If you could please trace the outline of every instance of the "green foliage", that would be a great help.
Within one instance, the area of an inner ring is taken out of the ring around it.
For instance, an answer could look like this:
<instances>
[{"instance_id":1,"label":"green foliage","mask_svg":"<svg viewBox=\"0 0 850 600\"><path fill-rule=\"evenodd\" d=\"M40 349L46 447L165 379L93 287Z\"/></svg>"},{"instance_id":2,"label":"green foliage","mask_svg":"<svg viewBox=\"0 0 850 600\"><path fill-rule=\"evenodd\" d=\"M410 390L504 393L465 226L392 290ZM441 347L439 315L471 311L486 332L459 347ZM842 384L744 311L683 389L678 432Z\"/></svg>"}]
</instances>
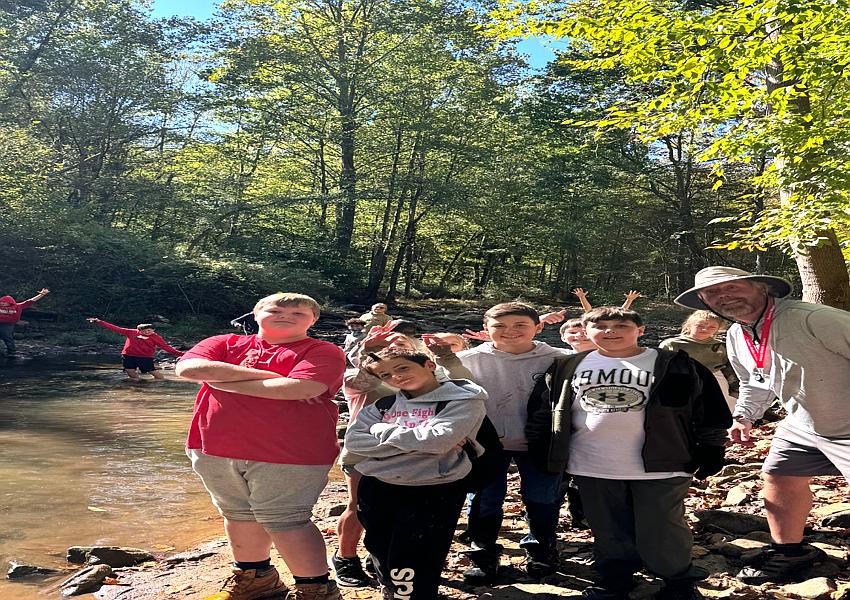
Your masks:
<instances>
[{"instance_id":1,"label":"green foliage","mask_svg":"<svg viewBox=\"0 0 850 600\"><path fill-rule=\"evenodd\" d=\"M778 200L780 189L785 200L764 211L759 207L741 212L738 244L752 249L797 239L804 243L816 243L823 229L846 223L849 216L847 154L850 135L847 119L850 96L845 60L850 43L850 6L846 1L748 0L684 5L675 1L623 0L521 3L503 0L495 14L498 23L493 31L504 37L529 32L568 38L575 52L562 59L574 69L600 73L616 68L627 88L644 91L607 104L605 114L571 122L600 131L627 130L648 143L687 130L710 141L700 152L698 159L712 166L720 184L731 165L775 158L750 179L753 186Z\"/></svg>"},{"instance_id":2,"label":"green foliage","mask_svg":"<svg viewBox=\"0 0 850 600\"><path fill-rule=\"evenodd\" d=\"M325 299L366 303L372 299L453 295L466 298L568 300L572 286L588 286L597 300L614 299L634 285L649 295L669 298L705 262L728 256L705 247L740 224L720 218L743 215L754 236L765 237L763 216L784 208L770 203L768 191L781 173L829 163L808 158L827 152L837 162L845 133L828 129L822 141L811 135L802 167L790 160L785 171L761 168L772 138L736 153L717 140L740 137L740 123L766 122L774 117L723 105L702 62L666 72L662 50L685 39L683 23L662 32L649 32L677 14L672 4L602 3L594 14L592 3L538 3L532 11L510 13L515 21L534 16L531 26L576 40L570 54L541 74L526 69L511 46L480 35L489 4L452 0L232 0L223 4L215 24L153 19L140 0L13 0L0 3L0 228L4 290L23 297L44 284L55 292L43 305L72 320L95 314L126 324L165 317L177 339L192 339L192 329L216 330L268 292L293 289ZM827 197L820 178L795 196L795 223L809 223L839 212L844 192ZM616 7L634 9L648 31L616 34ZM564 30L566 13L597 19L598 29ZM632 52L626 64L598 53L612 46ZM765 252L761 264L782 267L778 253ZM651 41L656 55L643 58L638 40ZM699 55L698 44L684 45L682 61ZM713 165L723 166L722 185L714 190ZM697 119L700 97L711 104L708 116ZM808 197L812 217L800 216ZM762 108L769 97L751 101Z\"/></svg>"}]
</instances>

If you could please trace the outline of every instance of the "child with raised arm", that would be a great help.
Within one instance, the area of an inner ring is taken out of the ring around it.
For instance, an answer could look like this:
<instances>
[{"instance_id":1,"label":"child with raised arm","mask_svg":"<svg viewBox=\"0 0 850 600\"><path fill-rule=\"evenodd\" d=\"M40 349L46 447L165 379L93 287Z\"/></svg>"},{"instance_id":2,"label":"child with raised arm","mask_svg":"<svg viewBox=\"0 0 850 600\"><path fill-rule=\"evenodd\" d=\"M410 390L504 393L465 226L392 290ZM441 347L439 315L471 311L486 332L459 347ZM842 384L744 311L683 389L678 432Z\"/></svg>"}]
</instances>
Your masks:
<instances>
[{"instance_id":1,"label":"child with raised arm","mask_svg":"<svg viewBox=\"0 0 850 600\"><path fill-rule=\"evenodd\" d=\"M547 313L540 316L540 321L546 324L555 324L559 323L565 319L567 314L567 309L560 310ZM582 288L575 288L572 293L577 296L584 312L590 311L593 307L587 299L588 293ZM630 290L624 294L625 298L621 308L628 310L636 299L643 296L637 290ZM562 338L563 336L563 326L562 328Z\"/></svg>"},{"instance_id":2,"label":"child with raised arm","mask_svg":"<svg viewBox=\"0 0 850 600\"><path fill-rule=\"evenodd\" d=\"M160 336L156 333L153 324L143 323L132 329L120 327L92 316L87 320L126 337L121 354L122 358L122 366L128 377L132 380L140 380L137 370L144 374L150 374L156 379L160 380L164 378L163 374L156 368L153 358L158 347L180 358L184 353L172 347Z\"/></svg>"},{"instance_id":3,"label":"child with raised arm","mask_svg":"<svg viewBox=\"0 0 850 600\"><path fill-rule=\"evenodd\" d=\"M558 566L558 558L556 533L560 503L561 474L547 473L529 459L525 431L529 398L537 380L549 367L555 358L567 352L533 340L543 327L538 314L531 306L516 301L492 306L484 315L484 334L473 334L477 339L486 338L492 340L457 355L471 373L473 379L488 391L487 414L498 432L505 450L503 476L472 496L469 509L468 537L472 545L469 555L472 565L463 575L469 583L488 584L497 577L502 547L497 542L503 518L503 506L507 490L507 474L511 460L518 466L520 477L520 491L525 508L529 532L519 544L529 554L526 569L530 576L538 578L554 573Z\"/></svg>"},{"instance_id":4,"label":"child with raised arm","mask_svg":"<svg viewBox=\"0 0 850 600\"><path fill-rule=\"evenodd\" d=\"M341 385L345 363L343 353L336 345L308 337L308 329L319 319L320 305L307 295L280 292L259 300L253 311L260 331L255 335L217 335L200 342L180 359L175 370L180 377L203 383L197 397L186 446L194 471L200 476L223 520L234 559L234 573L209 600L247 600L284 595L288 589L270 563L270 551L273 544L294 577L294 588L288 591L288 600L339 600L341 596L335 582L329 579L324 538L311 520L313 507L327 482L329 471L339 451L336 433L338 413L333 398Z\"/></svg>"},{"instance_id":5,"label":"child with raised arm","mask_svg":"<svg viewBox=\"0 0 850 600\"><path fill-rule=\"evenodd\" d=\"M6 356L14 356L16 352L16 346L14 338L14 332L15 326L21 319L22 311L30 306L50 293L48 288L43 288L37 295L21 303L16 302L12 296L7 295L0 297L0 338L4 343L6 347Z\"/></svg>"},{"instance_id":6,"label":"child with raised arm","mask_svg":"<svg viewBox=\"0 0 850 600\"><path fill-rule=\"evenodd\" d=\"M572 293L578 297L584 311L587 312L593 308L589 301L587 300L588 292L582 288L575 288ZM640 291L630 290L624 294L625 300L621 307L624 309L630 309L631 306L636 299L641 297Z\"/></svg>"},{"instance_id":7,"label":"child with raised arm","mask_svg":"<svg viewBox=\"0 0 850 600\"><path fill-rule=\"evenodd\" d=\"M466 488L462 480L471 471L471 460L463 448L465 443L473 444L479 454L482 449L474 439L484 418L486 393L481 387L467 380L438 381L435 374L436 364L424 353L387 349L371 356L364 366L383 381L399 390L383 408L383 400L362 409L344 437L346 449L364 458L354 466L362 475L358 490L358 514L366 532L364 542L373 559L378 578L384 588L384 598L431 600L437 599L440 577L466 494Z\"/></svg>"},{"instance_id":8,"label":"child with raised arm","mask_svg":"<svg viewBox=\"0 0 850 600\"><path fill-rule=\"evenodd\" d=\"M529 417L527 433L532 456L549 472L560 473L565 469L576 478L588 522L594 537L594 565L600 579L598 585L586 588L581 596L588 600L626 600L634 585L633 576L642 566L665 581L665 586L656 597L661 600L694 600L702 598L694 583L708 574L695 568L691 560L693 537L684 515L684 501L694 476L705 479L723 467L725 432L732 419L715 379L707 369L683 353L639 347L638 340L645 330L639 313L614 307L598 307L582 316L586 331L596 350L556 359L537 388L530 404L538 408Z\"/></svg>"}]
</instances>

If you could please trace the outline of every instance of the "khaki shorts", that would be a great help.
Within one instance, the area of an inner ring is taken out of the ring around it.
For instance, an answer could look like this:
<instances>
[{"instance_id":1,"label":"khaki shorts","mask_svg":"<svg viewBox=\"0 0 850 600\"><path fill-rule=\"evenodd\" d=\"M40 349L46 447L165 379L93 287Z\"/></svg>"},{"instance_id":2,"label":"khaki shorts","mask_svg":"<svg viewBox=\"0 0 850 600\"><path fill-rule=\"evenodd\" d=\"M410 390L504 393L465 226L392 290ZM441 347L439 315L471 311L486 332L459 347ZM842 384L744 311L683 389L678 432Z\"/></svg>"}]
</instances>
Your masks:
<instances>
[{"instance_id":1,"label":"khaki shorts","mask_svg":"<svg viewBox=\"0 0 850 600\"><path fill-rule=\"evenodd\" d=\"M809 477L814 476L843 475L845 479L850 480L850 439L830 438L820 436L781 424L777 429L768 455L762 468L763 472L770 475Z\"/></svg>"},{"instance_id":2,"label":"khaki shorts","mask_svg":"<svg viewBox=\"0 0 850 600\"><path fill-rule=\"evenodd\" d=\"M252 521L262 524L267 531L273 532L300 529L310 522L313 509L328 480L328 474L332 465L291 465L232 459L203 454L199 449L186 449L194 471L199 475L215 506L224 518L234 521Z\"/></svg>"}]
</instances>

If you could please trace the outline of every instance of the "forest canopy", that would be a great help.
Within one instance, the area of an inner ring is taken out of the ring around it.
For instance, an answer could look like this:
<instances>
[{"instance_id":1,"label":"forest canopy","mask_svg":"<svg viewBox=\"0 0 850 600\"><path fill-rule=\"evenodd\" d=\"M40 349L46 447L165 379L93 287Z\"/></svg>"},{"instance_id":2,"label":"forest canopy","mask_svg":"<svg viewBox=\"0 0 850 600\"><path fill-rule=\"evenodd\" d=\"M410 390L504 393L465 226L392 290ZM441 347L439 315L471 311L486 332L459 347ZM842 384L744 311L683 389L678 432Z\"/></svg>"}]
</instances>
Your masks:
<instances>
[{"instance_id":1,"label":"forest canopy","mask_svg":"<svg viewBox=\"0 0 850 600\"><path fill-rule=\"evenodd\" d=\"M70 312L124 315L162 313L237 314L258 295L287 288L346 303L428 297L525 298L558 304L577 285L616 301L631 286L658 300L668 300L690 284L700 267L721 263L792 277L823 290L847 288L843 256L850 234L847 184L850 29L845 2L755 0L699 2L604 1L519 3L449 0L225 0L210 21L154 18L147 3L137 0L3 0L0 5L0 230L4 292L22 296L45 285L61 292ZM532 34L567 40L556 61L533 69L515 47L519 37ZM808 275L801 254L814 264Z\"/></svg>"}]
</instances>

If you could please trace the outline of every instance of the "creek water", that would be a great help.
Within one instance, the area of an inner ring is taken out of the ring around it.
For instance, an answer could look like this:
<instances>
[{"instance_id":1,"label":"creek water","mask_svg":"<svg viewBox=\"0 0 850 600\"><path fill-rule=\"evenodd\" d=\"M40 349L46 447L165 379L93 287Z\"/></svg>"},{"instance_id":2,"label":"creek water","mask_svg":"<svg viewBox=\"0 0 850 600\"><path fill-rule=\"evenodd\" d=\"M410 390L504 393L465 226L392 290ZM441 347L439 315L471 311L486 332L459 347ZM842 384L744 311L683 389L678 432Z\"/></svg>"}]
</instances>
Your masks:
<instances>
[{"instance_id":1,"label":"creek water","mask_svg":"<svg viewBox=\"0 0 850 600\"><path fill-rule=\"evenodd\" d=\"M175 379L171 371L166 381L130 383L112 357L101 360L97 358L61 357L49 359L0 361L0 566L4 575L8 561L14 559L49 567L65 567L65 549L75 545L122 545L163 552L181 550L222 533L221 522L201 484L190 468L183 447L197 385ZM17 583L0 579L0 599L13 600L44 598L45 583Z\"/></svg>"}]
</instances>

